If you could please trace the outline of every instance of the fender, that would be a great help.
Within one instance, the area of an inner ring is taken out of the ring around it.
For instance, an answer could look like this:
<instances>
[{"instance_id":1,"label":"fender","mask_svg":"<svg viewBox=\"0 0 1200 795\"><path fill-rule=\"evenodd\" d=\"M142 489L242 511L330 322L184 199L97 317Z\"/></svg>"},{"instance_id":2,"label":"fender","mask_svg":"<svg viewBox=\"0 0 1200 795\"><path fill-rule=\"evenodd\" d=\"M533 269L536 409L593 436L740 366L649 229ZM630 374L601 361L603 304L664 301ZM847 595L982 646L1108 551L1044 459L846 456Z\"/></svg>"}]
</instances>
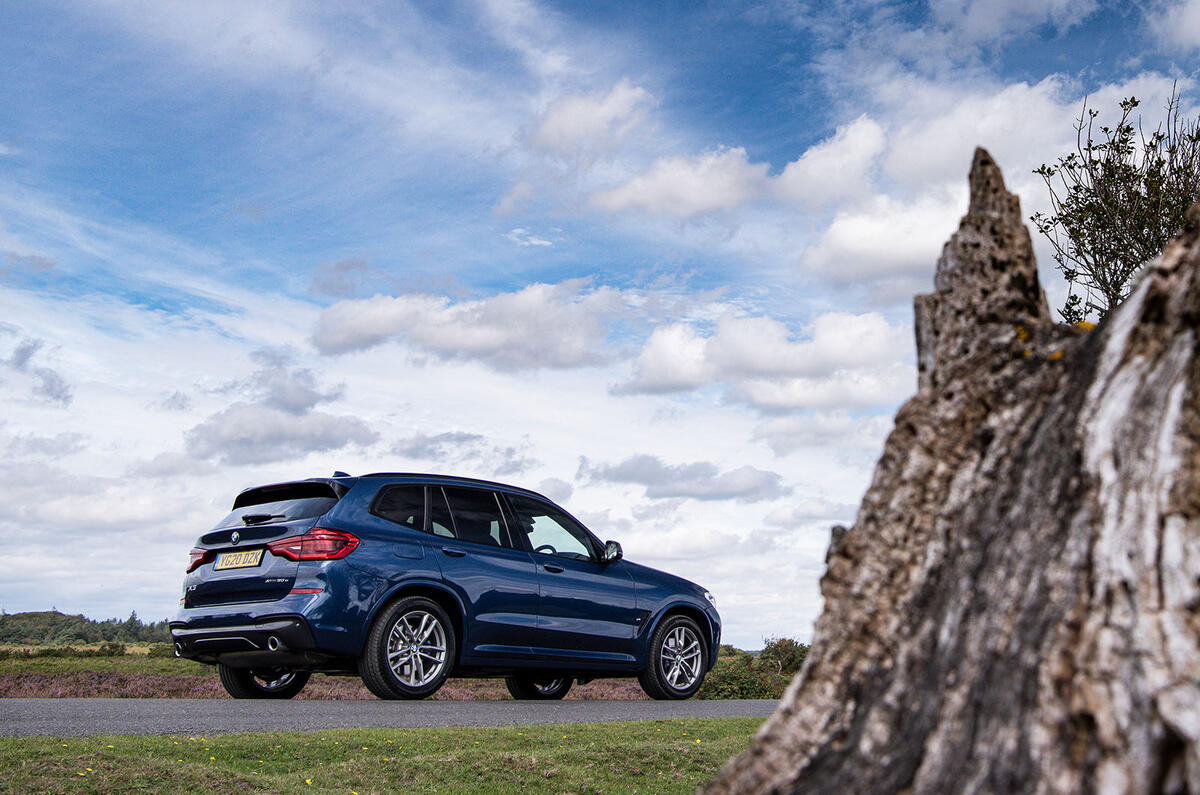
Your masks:
<instances>
[{"instance_id":1,"label":"fender","mask_svg":"<svg viewBox=\"0 0 1200 795\"><path fill-rule=\"evenodd\" d=\"M403 591L415 588L435 590L449 597L457 607L459 620L465 634L467 622L467 615L462 600L457 593L443 582L425 577L418 577L410 579L404 579L388 588L376 601L369 611L363 623L362 640L360 646L360 655L365 652L366 639L369 633L368 629L374 621L377 614L383 606L391 602L396 595ZM458 644L461 650L463 641L460 637Z\"/></svg>"},{"instance_id":2,"label":"fender","mask_svg":"<svg viewBox=\"0 0 1200 795\"><path fill-rule=\"evenodd\" d=\"M681 598L676 598L658 608L655 613L640 632L645 638L647 643L666 614L675 608L686 607L694 610L703 616L703 624L701 628L706 634L705 639L710 648L710 657L716 657L711 647L713 642L713 626L707 612L707 606L697 601Z\"/></svg>"}]
</instances>

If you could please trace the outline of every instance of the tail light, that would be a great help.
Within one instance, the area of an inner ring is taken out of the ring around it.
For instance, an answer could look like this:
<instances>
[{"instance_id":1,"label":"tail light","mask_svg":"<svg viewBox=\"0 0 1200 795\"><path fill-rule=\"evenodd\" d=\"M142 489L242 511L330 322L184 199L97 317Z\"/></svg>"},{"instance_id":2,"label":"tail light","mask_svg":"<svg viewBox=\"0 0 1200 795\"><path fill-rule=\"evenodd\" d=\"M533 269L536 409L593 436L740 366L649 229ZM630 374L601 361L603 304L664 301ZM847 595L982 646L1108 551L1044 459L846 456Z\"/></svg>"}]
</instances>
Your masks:
<instances>
[{"instance_id":1,"label":"tail light","mask_svg":"<svg viewBox=\"0 0 1200 795\"><path fill-rule=\"evenodd\" d=\"M187 569L187 573L191 573L200 566L210 561L215 555L215 551L196 548L192 548L189 553L189 564Z\"/></svg>"},{"instance_id":2,"label":"tail light","mask_svg":"<svg viewBox=\"0 0 1200 795\"><path fill-rule=\"evenodd\" d=\"M313 560L331 560L343 558L352 552L359 544L359 539L352 534L320 527L315 527L303 535L276 540L268 544L268 548L272 554L294 561Z\"/></svg>"}]
</instances>

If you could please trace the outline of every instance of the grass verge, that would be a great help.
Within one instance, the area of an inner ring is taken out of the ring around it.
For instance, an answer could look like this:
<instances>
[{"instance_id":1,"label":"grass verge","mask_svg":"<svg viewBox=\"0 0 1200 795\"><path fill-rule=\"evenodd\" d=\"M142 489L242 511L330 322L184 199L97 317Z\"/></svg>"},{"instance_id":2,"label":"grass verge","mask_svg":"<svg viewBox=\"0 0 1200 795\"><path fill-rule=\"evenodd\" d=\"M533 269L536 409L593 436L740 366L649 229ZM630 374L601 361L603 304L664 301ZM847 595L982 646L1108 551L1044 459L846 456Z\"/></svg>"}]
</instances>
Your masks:
<instances>
[{"instance_id":1,"label":"grass verge","mask_svg":"<svg viewBox=\"0 0 1200 795\"><path fill-rule=\"evenodd\" d=\"M233 734L208 737L164 736L104 736L84 738L0 738L0 792L88 793L125 793L175 791L313 793L459 792L500 793L688 793L712 777L726 760L746 747L763 718L726 718L518 727L396 730L378 729Z\"/></svg>"}]
</instances>

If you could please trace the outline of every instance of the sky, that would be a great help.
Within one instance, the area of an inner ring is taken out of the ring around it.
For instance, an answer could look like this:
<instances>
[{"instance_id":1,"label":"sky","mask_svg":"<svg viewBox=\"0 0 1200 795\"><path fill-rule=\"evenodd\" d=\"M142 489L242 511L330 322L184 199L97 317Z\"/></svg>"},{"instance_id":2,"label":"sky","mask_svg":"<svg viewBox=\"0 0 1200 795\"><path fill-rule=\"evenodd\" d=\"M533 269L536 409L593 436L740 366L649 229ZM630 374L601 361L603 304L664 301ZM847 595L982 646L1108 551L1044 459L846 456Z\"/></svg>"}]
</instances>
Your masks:
<instances>
[{"instance_id":1,"label":"sky","mask_svg":"<svg viewBox=\"0 0 1200 795\"><path fill-rule=\"evenodd\" d=\"M521 0L434 3L41 2L0 3L0 468L8 487L0 524L0 608L163 619L175 613L188 550L247 486L342 472L419 471L483 477L543 491L636 561L688 577L715 593L729 643L758 649L766 637L811 638L831 525L852 523L898 406L916 391L911 296L930 291L939 250L967 207L966 175L975 146L989 148L1028 215L1049 203L1036 167L1070 151L1084 100L1110 119L1122 97L1137 96L1147 127L1156 124L1174 83L1189 110L1197 106L1200 0L1124 4L1084 0L1003 0L534 3ZM1042 240L1034 241L1050 305L1059 307L1067 291Z\"/></svg>"}]
</instances>

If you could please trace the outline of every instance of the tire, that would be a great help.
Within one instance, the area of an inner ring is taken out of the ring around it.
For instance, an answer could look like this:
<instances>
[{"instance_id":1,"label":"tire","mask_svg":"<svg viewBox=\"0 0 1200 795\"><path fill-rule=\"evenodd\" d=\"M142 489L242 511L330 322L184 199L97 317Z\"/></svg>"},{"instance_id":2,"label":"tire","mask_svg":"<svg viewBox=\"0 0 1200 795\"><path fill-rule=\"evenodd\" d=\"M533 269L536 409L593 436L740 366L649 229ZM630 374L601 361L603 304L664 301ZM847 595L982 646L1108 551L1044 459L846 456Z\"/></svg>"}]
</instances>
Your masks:
<instances>
[{"instance_id":1,"label":"tire","mask_svg":"<svg viewBox=\"0 0 1200 795\"><path fill-rule=\"evenodd\" d=\"M372 625L359 666L360 676L369 690L381 699L423 699L435 693L449 676L455 658L456 640L452 623L442 607L430 599L415 596L401 599L384 609Z\"/></svg>"},{"instance_id":2,"label":"tire","mask_svg":"<svg viewBox=\"0 0 1200 795\"><path fill-rule=\"evenodd\" d=\"M524 675L506 677L505 682L508 690L514 699L521 700L561 700L571 690L574 680L570 677L539 677Z\"/></svg>"},{"instance_id":3,"label":"tire","mask_svg":"<svg viewBox=\"0 0 1200 795\"><path fill-rule=\"evenodd\" d=\"M662 700L677 700L690 698L699 690L707 670L708 652L702 632L694 620L683 615L673 615L664 620L655 631L651 639L647 668L639 674L639 682L644 691L652 698Z\"/></svg>"},{"instance_id":4,"label":"tire","mask_svg":"<svg viewBox=\"0 0 1200 795\"><path fill-rule=\"evenodd\" d=\"M241 699L257 698L276 699L289 699L300 693L311 676L308 671L294 671L284 668L237 668L218 663L218 670L220 681L231 697Z\"/></svg>"}]
</instances>

